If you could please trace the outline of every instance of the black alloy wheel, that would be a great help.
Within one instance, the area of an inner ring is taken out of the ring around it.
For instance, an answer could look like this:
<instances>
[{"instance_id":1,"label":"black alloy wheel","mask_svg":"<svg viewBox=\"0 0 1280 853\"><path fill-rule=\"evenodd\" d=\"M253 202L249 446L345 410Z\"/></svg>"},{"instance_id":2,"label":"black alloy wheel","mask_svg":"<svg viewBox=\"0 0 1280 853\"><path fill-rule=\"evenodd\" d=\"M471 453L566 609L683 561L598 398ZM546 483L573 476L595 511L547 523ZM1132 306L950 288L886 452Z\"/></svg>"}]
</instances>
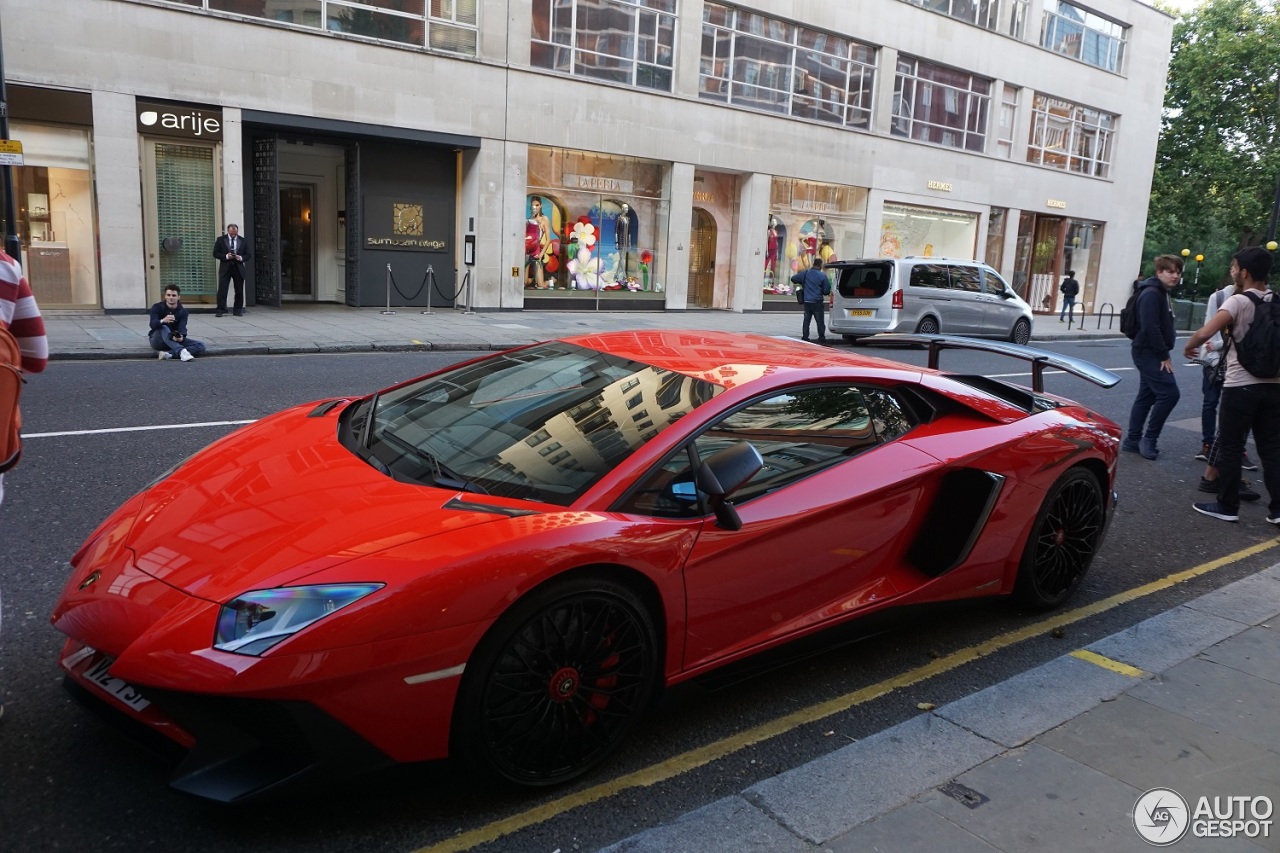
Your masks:
<instances>
[{"instance_id":1,"label":"black alloy wheel","mask_svg":"<svg viewBox=\"0 0 1280 853\"><path fill-rule=\"evenodd\" d=\"M1042 610L1057 607L1071 596L1084 578L1098 547L1104 523L1104 508L1102 492L1096 478L1085 469L1077 467L1069 470L1053 485L1039 512L1023 556L1015 586L1015 596L1023 605Z\"/></svg>"},{"instance_id":2,"label":"black alloy wheel","mask_svg":"<svg viewBox=\"0 0 1280 853\"><path fill-rule=\"evenodd\" d=\"M471 768L521 786L541 787L559 784L583 775L609 755L632 730L650 701L659 673L659 645L653 621L643 602L627 586L594 575L557 582L535 592L504 615L481 643L466 670L454 716L455 750Z\"/></svg>"},{"instance_id":3,"label":"black alloy wheel","mask_svg":"<svg viewBox=\"0 0 1280 853\"><path fill-rule=\"evenodd\" d=\"M1010 341L1016 344L1025 346L1029 343L1031 336L1031 323L1024 318L1020 318L1016 323L1010 336Z\"/></svg>"},{"instance_id":4,"label":"black alloy wheel","mask_svg":"<svg viewBox=\"0 0 1280 853\"><path fill-rule=\"evenodd\" d=\"M939 331L939 325L937 320L932 317L925 317L919 321L916 332L925 335L936 335Z\"/></svg>"}]
</instances>

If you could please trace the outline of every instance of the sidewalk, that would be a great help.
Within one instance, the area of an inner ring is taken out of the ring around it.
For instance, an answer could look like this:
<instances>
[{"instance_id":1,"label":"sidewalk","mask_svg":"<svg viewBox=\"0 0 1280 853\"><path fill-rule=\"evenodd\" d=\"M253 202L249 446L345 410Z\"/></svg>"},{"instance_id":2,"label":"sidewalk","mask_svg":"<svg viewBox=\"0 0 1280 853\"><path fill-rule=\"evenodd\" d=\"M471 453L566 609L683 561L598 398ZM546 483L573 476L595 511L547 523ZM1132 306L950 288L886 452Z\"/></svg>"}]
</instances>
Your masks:
<instances>
[{"instance_id":1,"label":"sidewalk","mask_svg":"<svg viewBox=\"0 0 1280 853\"><path fill-rule=\"evenodd\" d=\"M1177 851L1280 851L1280 815L1271 813L1280 796L1280 634L1270 622L1280 614L1280 563L1013 678L898 725L605 849L604 853L720 853L811 851L917 853L999 851L1142 851L1175 841ZM1231 819L1243 819L1234 837L1196 837L1206 830L1231 831ZM1217 814L1196 818L1201 796ZM1140 824L1153 840L1145 841L1134 824Z\"/></svg>"},{"instance_id":2,"label":"sidewalk","mask_svg":"<svg viewBox=\"0 0 1280 853\"><path fill-rule=\"evenodd\" d=\"M281 309L252 307L243 318L194 310L189 321L189 334L210 347L205 356L371 351L452 350L494 350L568 335L625 329L710 329L799 337L802 318L800 311L737 313L723 311L647 312L531 312L518 311L465 313L447 307L424 315L419 308L402 308L387 316L377 308L353 308L331 304L290 304ZM147 340L148 318L146 314L104 314L100 312L50 311L44 317L53 359L155 358ZM1035 319L1033 341L1119 337L1118 319L1110 330L1108 320L1089 317L1084 327L1059 322L1056 316L1043 315Z\"/></svg>"}]
</instances>

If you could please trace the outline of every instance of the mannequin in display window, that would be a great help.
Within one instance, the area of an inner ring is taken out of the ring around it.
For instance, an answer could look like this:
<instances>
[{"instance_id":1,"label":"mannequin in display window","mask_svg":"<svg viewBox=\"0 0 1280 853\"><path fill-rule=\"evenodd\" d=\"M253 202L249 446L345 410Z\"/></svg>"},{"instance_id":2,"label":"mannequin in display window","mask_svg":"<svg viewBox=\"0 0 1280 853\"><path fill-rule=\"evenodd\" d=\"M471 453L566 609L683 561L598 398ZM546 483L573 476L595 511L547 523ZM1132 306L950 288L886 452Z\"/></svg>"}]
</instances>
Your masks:
<instances>
[{"instance_id":1,"label":"mannequin in display window","mask_svg":"<svg viewBox=\"0 0 1280 853\"><path fill-rule=\"evenodd\" d=\"M548 285L545 272L545 258L547 250L551 243L551 227L549 218L542 212L542 200L533 197L530 201L530 215L526 224L526 252L527 256L526 267L532 267L534 284L537 289L547 289Z\"/></svg>"},{"instance_id":2,"label":"mannequin in display window","mask_svg":"<svg viewBox=\"0 0 1280 853\"><path fill-rule=\"evenodd\" d=\"M629 273L629 262L630 250L633 246L632 229L632 211L628 204L622 203L620 211L615 220L614 227L615 245L620 255L622 277L625 278Z\"/></svg>"},{"instance_id":3,"label":"mannequin in display window","mask_svg":"<svg viewBox=\"0 0 1280 853\"><path fill-rule=\"evenodd\" d=\"M780 239L779 223L776 217L770 216L767 236L765 266L766 273L769 280L776 279Z\"/></svg>"}]
</instances>

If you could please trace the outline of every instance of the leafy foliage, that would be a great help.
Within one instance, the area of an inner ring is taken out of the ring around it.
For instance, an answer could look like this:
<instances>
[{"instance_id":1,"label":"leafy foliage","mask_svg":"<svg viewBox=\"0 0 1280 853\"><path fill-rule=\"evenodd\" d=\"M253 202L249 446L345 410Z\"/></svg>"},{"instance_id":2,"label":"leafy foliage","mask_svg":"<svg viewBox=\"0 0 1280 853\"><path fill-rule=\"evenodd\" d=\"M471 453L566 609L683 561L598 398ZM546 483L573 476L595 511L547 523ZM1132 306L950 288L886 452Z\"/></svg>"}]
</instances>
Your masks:
<instances>
[{"instance_id":1,"label":"leafy foliage","mask_svg":"<svg viewBox=\"0 0 1280 853\"><path fill-rule=\"evenodd\" d=\"M1175 23L1161 135L1159 140L1146 237L1146 257L1186 249L1206 255L1200 278L1201 296L1225 279L1230 256L1240 247L1264 242L1280 173L1279 125L1280 117L1280 10L1268 0L1210 0ZM1194 260L1188 266L1188 283L1195 269Z\"/></svg>"}]
</instances>

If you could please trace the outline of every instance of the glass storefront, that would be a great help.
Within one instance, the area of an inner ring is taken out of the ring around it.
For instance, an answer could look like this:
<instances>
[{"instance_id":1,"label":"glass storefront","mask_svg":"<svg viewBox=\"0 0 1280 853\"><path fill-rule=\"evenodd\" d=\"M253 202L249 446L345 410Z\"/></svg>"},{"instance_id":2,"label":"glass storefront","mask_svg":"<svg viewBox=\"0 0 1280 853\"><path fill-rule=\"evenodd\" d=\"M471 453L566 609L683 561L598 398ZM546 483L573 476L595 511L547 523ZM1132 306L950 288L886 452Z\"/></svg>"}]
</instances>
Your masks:
<instances>
[{"instance_id":1,"label":"glass storefront","mask_svg":"<svg viewBox=\"0 0 1280 853\"><path fill-rule=\"evenodd\" d=\"M811 267L814 258L821 258L824 263L861 256L865 240L868 190L862 188L774 177L772 185L763 279L764 302L795 302L790 277Z\"/></svg>"},{"instance_id":2,"label":"glass storefront","mask_svg":"<svg viewBox=\"0 0 1280 853\"><path fill-rule=\"evenodd\" d=\"M669 206L664 190L666 170L662 163L571 150L530 147L527 196L524 203L525 233L524 283L527 295L570 297L592 296L598 304L621 298L653 300L655 310L664 299L667 258L666 236Z\"/></svg>"},{"instance_id":3,"label":"glass storefront","mask_svg":"<svg viewBox=\"0 0 1280 853\"><path fill-rule=\"evenodd\" d=\"M1024 212L1020 215L1014 286L1037 313L1055 313L1061 310L1059 287L1068 270L1073 271L1082 288L1078 299L1084 313L1096 312L1095 302L1105 225L1098 222Z\"/></svg>"},{"instance_id":4,"label":"glass storefront","mask_svg":"<svg viewBox=\"0 0 1280 853\"><path fill-rule=\"evenodd\" d=\"M940 257L971 259L975 257L978 222L978 215L973 213L890 203L885 203L879 242L879 256L898 258L913 256L920 257Z\"/></svg>"},{"instance_id":5,"label":"glass storefront","mask_svg":"<svg viewBox=\"0 0 1280 853\"><path fill-rule=\"evenodd\" d=\"M12 121L9 135L23 144L24 166L12 168L23 267L37 301L42 307L63 306L98 306L99 300L95 210L90 162L90 132L86 129Z\"/></svg>"},{"instance_id":6,"label":"glass storefront","mask_svg":"<svg viewBox=\"0 0 1280 853\"><path fill-rule=\"evenodd\" d=\"M985 254L984 261L994 269L1005 275L1002 265L1008 216L1008 208L992 207L989 212Z\"/></svg>"}]
</instances>

